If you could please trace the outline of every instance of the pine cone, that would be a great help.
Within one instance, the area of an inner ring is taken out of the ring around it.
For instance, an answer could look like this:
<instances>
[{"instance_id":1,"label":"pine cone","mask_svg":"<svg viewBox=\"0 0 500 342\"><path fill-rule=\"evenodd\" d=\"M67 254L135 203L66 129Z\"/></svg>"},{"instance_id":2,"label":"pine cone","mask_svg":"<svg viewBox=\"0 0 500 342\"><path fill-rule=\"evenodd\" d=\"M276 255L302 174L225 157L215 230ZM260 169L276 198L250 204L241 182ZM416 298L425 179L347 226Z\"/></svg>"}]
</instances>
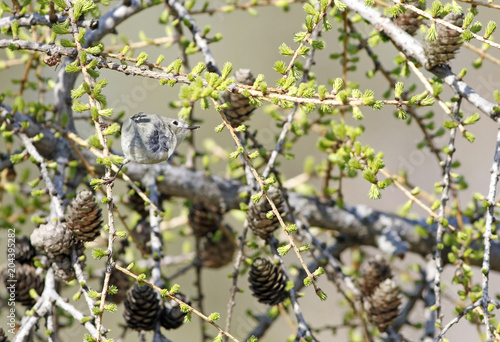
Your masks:
<instances>
[{"instance_id":1,"label":"pine cone","mask_svg":"<svg viewBox=\"0 0 500 342\"><path fill-rule=\"evenodd\" d=\"M58 255L70 255L71 248L76 242L72 233L69 229L66 228L65 224L56 224L52 221L50 221L46 224L40 225L39 228L35 229L31 235L31 243L37 250L51 257Z\"/></svg>"},{"instance_id":2,"label":"pine cone","mask_svg":"<svg viewBox=\"0 0 500 342\"><path fill-rule=\"evenodd\" d=\"M189 210L188 221L189 219L189 224L193 229L195 235L199 237L209 235L213 233L219 229L222 217L219 211L214 207L209 207L201 202L194 202Z\"/></svg>"},{"instance_id":3,"label":"pine cone","mask_svg":"<svg viewBox=\"0 0 500 342\"><path fill-rule=\"evenodd\" d=\"M33 265L16 263L14 268L15 270L15 274L10 273L8 268L5 268L2 273L2 277L8 293L12 296L12 290L14 291L15 297L15 301L27 306L31 306L35 304L35 300L29 294L30 289L34 289L39 295L43 292L44 286L44 279L43 274L37 273L37 269Z\"/></svg>"},{"instance_id":4,"label":"pine cone","mask_svg":"<svg viewBox=\"0 0 500 342\"><path fill-rule=\"evenodd\" d=\"M380 255L376 255L361 267L360 272L360 279L358 280L358 284L361 292L365 297L369 297L380 283L389 278L392 278L392 274L390 266L386 262L384 258Z\"/></svg>"},{"instance_id":5,"label":"pine cone","mask_svg":"<svg viewBox=\"0 0 500 342\"><path fill-rule=\"evenodd\" d=\"M109 286L113 285L117 287L118 291L115 295L108 294L105 298L113 303L118 304L125 300L127 296L127 292L131 286L131 282L130 281L129 276L120 271L113 269L110 276L109 282Z\"/></svg>"},{"instance_id":6,"label":"pine cone","mask_svg":"<svg viewBox=\"0 0 500 342\"><path fill-rule=\"evenodd\" d=\"M405 9L407 10L403 13L399 14L393 21L398 26L409 34L413 36L419 28L422 23L422 20L417 13L409 9ZM421 3L417 0L406 2L409 4L420 9L425 9L425 2Z\"/></svg>"},{"instance_id":7,"label":"pine cone","mask_svg":"<svg viewBox=\"0 0 500 342\"><path fill-rule=\"evenodd\" d=\"M100 235L100 229L102 225L102 215L101 210L95 200L94 194L91 191L85 190L78 193L76 198L73 199L67 210L67 227L71 229L76 239L81 240L85 242L92 241L98 236Z\"/></svg>"},{"instance_id":8,"label":"pine cone","mask_svg":"<svg viewBox=\"0 0 500 342\"><path fill-rule=\"evenodd\" d=\"M392 279L386 279L376 287L373 293L369 299L365 301L365 308L367 312L369 321L376 325L381 332L385 331L387 327L391 325L397 318L401 301L399 297L400 292Z\"/></svg>"},{"instance_id":9,"label":"pine cone","mask_svg":"<svg viewBox=\"0 0 500 342\"><path fill-rule=\"evenodd\" d=\"M49 257L49 261L52 263L52 267L56 276L57 276L66 282L68 282L76 278L75 269L74 271L73 265L72 258L71 254L60 254ZM83 255L85 249L84 245L82 241L77 241L73 246L75 247L77 256ZM79 259L79 263L82 269L85 267L85 262Z\"/></svg>"},{"instance_id":10,"label":"pine cone","mask_svg":"<svg viewBox=\"0 0 500 342\"><path fill-rule=\"evenodd\" d=\"M440 24L436 24L437 34L437 39L433 41L428 41L426 47L426 53L428 57L427 69L431 69L436 66L446 64L453 58L460 47L462 43L460 43L461 38L459 32L448 28ZM463 13L457 14L451 12L442 19L456 26L461 27L463 24Z\"/></svg>"},{"instance_id":11,"label":"pine cone","mask_svg":"<svg viewBox=\"0 0 500 342\"><path fill-rule=\"evenodd\" d=\"M123 317L128 327L137 330L153 330L155 327L157 316L160 309L160 305L158 295L155 290L146 285L140 286L136 283L133 288L128 291L126 300L124 302L124 308L125 306Z\"/></svg>"},{"instance_id":12,"label":"pine cone","mask_svg":"<svg viewBox=\"0 0 500 342\"><path fill-rule=\"evenodd\" d=\"M258 203L251 203L248 208L247 217L248 224L253 233L265 240L279 227L279 219L275 216L270 219L266 216L268 212L272 210L271 206L264 196ZM268 195L274 203L282 217L285 213L284 201L280 194L279 189L272 187L267 192Z\"/></svg>"},{"instance_id":13,"label":"pine cone","mask_svg":"<svg viewBox=\"0 0 500 342\"><path fill-rule=\"evenodd\" d=\"M15 257L15 261L22 264L33 264L33 259L36 254L36 250L31 243L29 237L25 236L21 238L16 238L14 250Z\"/></svg>"},{"instance_id":14,"label":"pine cone","mask_svg":"<svg viewBox=\"0 0 500 342\"><path fill-rule=\"evenodd\" d=\"M206 237L201 250L199 258L202 262L203 266L211 268L219 268L224 266L230 263L233 259L235 248L234 244L232 239L227 236L224 232L220 232L222 233L219 239L214 240L214 239Z\"/></svg>"},{"instance_id":15,"label":"pine cone","mask_svg":"<svg viewBox=\"0 0 500 342\"><path fill-rule=\"evenodd\" d=\"M242 94L234 93L228 91L224 91L221 96L221 103L230 102L229 107L223 111L229 121L233 127L237 127L243 123L244 121L248 120L251 114L255 110L255 106L250 105L250 100ZM235 74L236 81L242 84L247 85L253 85L255 79L249 69L239 69Z\"/></svg>"},{"instance_id":16,"label":"pine cone","mask_svg":"<svg viewBox=\"0 0 500 342\"><path fill-rule=\"evenodd\" d=\"M66 228L66 224L56 224L51 221L49 223L39 226L39 228L35 229L31 235L31 241L34 247L40 252L46 255L51 263L56 275L65 281L69 281L75 279L75 275L71 259L72 248L74 247L78 256L83 255L85 249L82 241L76 240L71 230ZM84 263L80 261L83 269Z\"/></svg>"},{"instance_id":17,"label":"pine cone","mask_svg":"<svg viewBox=\"0 0 500 342\"><path fill-rule=\"evenodd\" d=\"M166 329L176 329L182 325L184 321L184 317L188 314L182 312L180 306L176 301L172 300L165 300L162 309L160 316L160 321L162 326ZM181 293L176 293L175 297L181 300L186 304L191 305L188 297Z\"/></svg>"},{"instance_id":18,"label":"pine cone","mask_svg":"<svg viewBox=\"0 0 500 342\"><path fill-rule=\"evenodd\" d=\"M7 336L6 336L4 331L3 328L0 328L0 342L8 342Z\"/></svg>"},{"instance_id":19,"label":"pine cone","mask_svg":"<svg viewBox=\"0 0 500 342\"><path fill-rule=\"evenodd\" d=\"M286 279L281 267L265 259L257 258L252 264L249 274L248 280L251 285L250 286L254 296L257 297L259 302L271 305L278 304L287 298L288 294L286 290Z\"/></svg>"}]
</instances>

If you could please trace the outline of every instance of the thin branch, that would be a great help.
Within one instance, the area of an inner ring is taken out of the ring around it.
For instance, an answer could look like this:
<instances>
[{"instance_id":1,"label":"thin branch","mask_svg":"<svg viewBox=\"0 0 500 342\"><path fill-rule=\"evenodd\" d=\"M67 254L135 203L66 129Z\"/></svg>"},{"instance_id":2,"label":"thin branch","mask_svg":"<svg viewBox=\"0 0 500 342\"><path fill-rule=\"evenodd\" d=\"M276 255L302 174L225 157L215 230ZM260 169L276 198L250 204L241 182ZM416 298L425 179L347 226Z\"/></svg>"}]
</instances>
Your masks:
<instances>
[{"instance_id":1,"label":"thin branch","mask_svg":"<svg viewBox=\"0 0 500 342\"><path fill-rule=\"evenodd\" d=\"M498 128L496 145L493 164L490 171L491 173L488 194L486 198L488 205L485 220L485 229L483 234L484 242L484 254L482 266L482 295L480 300L484 311L484 322L486 329L486 341L493 341L492 328L490 321L490 311L488 307L490 303L489 290L489 274L491 267L490 262L492 241L491 243L493 229L496 228L495 208L496 206L496 191L500 175L500 120L497 120L497 124Z\"/></svg>"},{"instance_id":2,"label":"thin branch","mask_svg":"<svg viewBox=\"0 0 500 342\"><path fill-rule=\"evenodd\" d=\"M198 46L201 50L205 58L205 63L207 66L208 70L216 73L220 75L220 72L217 66L217 64L208 46L207 40L202 36L196 22L188 12L181 2L177 0L167 0L166 2L168 6L174 9L175 13L183 22L188 21L189 25L187 25L193 36Z\"/></svg>"},{"instance_id":3,"label":"thin branch","mask_svg":"<svg viewBox=\"0 0 500 342\"><path fill-rule=\"evenodd\" d=\"M249 222L245 221L243 229L239 237L240 241L238 248L237 256L233 266L234 268L232 275L233 282L230 290L230 294L227 306L228 310L227 309L226 325L225 330L230 331L233 309L236 304L235 299L236 294L239 289L237 285L241 264L244 257L243 250L247 242L246 237L248 229L248 223Z\"/></svg>"},{"instance_id":4,"label":"thin branch","mask_svg":"<svg viewBox=\"0 0 500 342\"><path fill-rule=\"evenodd\" d=\"M358 0L351 0L346 3L347 7L355 11L359 14L374 27L388 36L401 51L408 57L414 58L422 65L426 64L427 58L421 43L393 23L390 19L385 17L375 9L366 6L364 1ZM495 109L497 105L485 99L454 74L448 65L438 66L429 71L439 77L454 90L457 94L466 99L473 105L489 116L490 118L495 119L498 114Z\"/></svg>"},{"instance_id":5,"label":"thin branch","mask_svg":"<svg viewBox=\"0 0 500 342\"><path fill-rule=\"evenodd\" d=\"M478 48L470 43L464 42L463 45L465 47L476 53L482 58L486 59L499 66L500 66L500 59L494 57L483 49Z\"/></svg>"},{"instance_id":6,"label":"thin branch","mask_svg":"<svg viewBox=\"0 0 500 342\"><path fill-rule=\"evenodd\" d=\"M487 3L478 1L466 0L458 0L458 1L475 6L482 6L494 9L500 9L500 5L497 5L490 2Z\"/></svg>"},{"instance_id":7,"label":"thin branch","mask_svg":"<svg viewBox=\"0 0 500 342\"><path fill-rule=\"evenodd\" d=\"M434 256L436 264L436 271L434 285L434 291L436 299L435 310L436 308L436 321L439 326L442 326L443 315L442 311L441 292L441 277L443 270L442 250L443 238L445 227L443 223L445 219L445 212L446 204L449 199L450 183L450 177L453 155L455 151L455 145L456 127L450 129L448 147L448 152L445 160L443 180L442 179L443 188L439 207L438 220L438 226L436 234L436 250ZM461 98L455 105L454 113L453 113L456 120L458 119L459 109L460 111Z\"/></svg>"},{"instance_id":8,"label":"thin branch","mask_svg":"<svg viewBox=\"0 0 500 342\"><path fill-rule=\"evenodd\" d=\"M480 305L481 303L479 300L456 315L442 330L434 340L434 342L440 342L448 330L454 325L460 321L460 319Z\"/></svg>"},{"instance_id":9,"label":"thin branch","mask_svg":"<svg viewBox=\"0 0 500 342\"><path fill-rule=\"evenodd\" d=\"M428 206L424 203L410 191L403 186L397 179L397 178L390 173L385 167L379 171L388 178L391 178L395 186L402 191L405 195L419 206L425 211L429 214L429 216L433 218L435 222L438 222L438 215ZM448 227L450 230L454 231L457 229L451 224L449 224Z\"/></svg>"},{"instance_id":10,"label":"thin branch","mask_svg":"<svg viewBox=\"0 0 500 342\"><path fill-rule=\"evenodd\" d=\"M63 212L61 197L62 199L62 193L60 196L49 174L48 168L47 164L45 160L39 153L33 144L31 140L25 133L19 132L18 134L25 147L28 152L39 164L40 171L44 180L49 194L51 198L51 205L54 207L58 222L61 222L64 217L64 210Z\"/></svg>"},{"instance_id":11,"label":"thin branch","mask_svg":"<svg viewBox=\"0 0 500 342\"><path fill-rule=\"evenodd\" d=\"M355 106L370 106L373 104L367 104L363 99L348 97L346 101L338 100L335 95L328 94L322 100L317 93L311 97L305 97L283 94L282 89L268 88L265 93L250 86L234 83L228 89L229 92L241 94L246 93L253 97L259 98L267 102L272 103L274 99L301 104L328 105L340 107ZM134 65L128 65L110 62L101 57L87 55L88 60L98 59L98 68L104 68L124 73L126 75L140 76L154 79L172 81L177 83L192 84L187 74L166 72L167 68L154 63L144 63L144 66L138 67ZM4 47L8 47L12 45L19 49L25 49L45 52L50 55L57 53L60 55L75 57L77 53L76 48L65 48L55 45L36 43L20 40L0 39L0 48ZM395 106L410 105L408 101L385 100L380 100L381 104ZM121 60L127 60L137 62L134 58L106 53L102 53L103 56L115 57ZM159 69L164 72L150 70L145 66L151 66ZM204 87L208 85L204 80Z\"/></svg>"},{"instance_id":12,"label":"thin branch","mask_svg":"<svg viewBox=\"0 0 500 342\"><path fill-rule=\"evenodd\" d=\"M17 22L20 27L29 27L37 25L44 26L52 26L53 24L50 19L50 15L41 15L37 13L32 13L18 17L13 16L0 18L0 28L10 27L13 22ZM99 21L95 19L88 20L82 20L77 22L78 27L87 28L93 30L99 27ZM61 23L66 21L69 18L60 14L56 16L56 23Z\"/></svg>"}]
</instances>

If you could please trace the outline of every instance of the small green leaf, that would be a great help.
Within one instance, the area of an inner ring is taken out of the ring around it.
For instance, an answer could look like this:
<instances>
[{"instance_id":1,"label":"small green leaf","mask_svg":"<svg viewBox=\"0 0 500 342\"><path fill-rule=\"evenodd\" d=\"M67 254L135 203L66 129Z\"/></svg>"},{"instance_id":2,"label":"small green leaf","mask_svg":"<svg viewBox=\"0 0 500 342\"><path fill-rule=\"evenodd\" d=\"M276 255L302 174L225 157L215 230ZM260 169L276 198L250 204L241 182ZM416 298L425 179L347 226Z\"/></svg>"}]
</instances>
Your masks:
<instances>
[{"instance_id":1,"label":"small green leaf","mask_svg":"<svg viewBox=\"0 0 500 342\"><path fill-rule=\"evenodd\" d=\"M103 135L107 136L108 135L113 135L120 131L120 125L116 123L114 123L103 130Z\"/></svg>"},{"instance_id":2,"label":"small green leaf","mask_svg":"<svg viewBox=\"0 0 500 342\"><path fill-rule=\"evenodd\" d=\"M429 29L426 36L426 40L430 41L434 41L436 40L438 36L436 26L434 22Z\"/></svg>"},{"instance_id":3,"label":"small green leaf","mask_svg":"<svg viewBox=\"0 0 500 342\"><path fill-rule=\"evenodd\" d=\"M317 40L313 40L312 42L311 40L311 45L313 48L314 49L319 50L323 50L325 47L325 42L323 41Z\"/></svg>"},{"instance_id":4,"label":"small green leaf","mask_svg":"<svg viewBox=\"0 0 500 342\"><path fill-rule=\"evenodd\" d=\"M279 48L279 53L282 55L293 55L294 53L294 52L289 46L284 43L282 43L282 44Z\"/></svg>"},{"instance_id":5,"label":"small green leaf","mask_svg":"<svg viewBox=\"0 0 500 342\"><path fill-rule=\"evenodd\" d=\"M493 33L496 29L497 26L495 22L493 21L489 21L486 28L484 37L488 39Z\"/></svg>"},{"instance_id":6,"label":"small green leaf","mask_svg":"<svg viewBox=\"0 0 500 342\"><path fill-rule=\"evenodd\" d=\"M318 13L310 3L307 3L303 5L303 8L306 13L313 16L317 15Z\"/></svg>"},{"instance_id":7,"label":"small green leaf","mask_svg":"<svg viewBox=\"0 0 500 342\"><path fill-rule=\"evenodd\" d=\"M276 61L274 65L274 70L281 74L285 74L286 72L286 68L287 68L284 62L282 61Z\"/></svg>"},{"instance_id":8,"label":"small green leaf","mask_svg":"<svg viewBox=\"0 0 500 342\"><path fill-rule=\"evenodd\" d=\"M374 175L370 169L366 168L362 173L363 177L368 181L373 184L375 184L377 183L377 179L375 175Z\"/></svg>"},{"instance_id":9,"label":"small green leaf","mask_svg":"<svg viewBox=\"0 0 500 342\"><path fill-rule=\"evenodd\" d=\"M404 84L401 82L397 82L395 86L395 97L396 99L400 99L402 95L404 88Z\"/></svg>"},{"instance_id":10,"label":"small green leaf","mask_svg":"<svg viewBox=\"0 0 500 342\"><path fill-rule=\"evenodd\" d=\"M380 199L381 197L380 189L379 189L378 185L374 184L372 184L372 185L369 192L369 198L372 199Z\"/></svg>"},{"instance_id":11,"label":"small green leaf","mask_svg":"<svg viewBox=\"0 0 500 342\"><path fill-rule=\"evenodd\" d=\"M466 42L468 42L474 38L472 32L468 29L464 31L461 34L462 39Z\"/></svg>"},{"instance_id":12,"label":"small green leaf","mask_svg":"<svg viewBox=\"0 0 500 342\"><path fill-rule=\"evenodd\" d=\"M114 115L114 112L112 108L108 108L106 109L102 109L98 111L98 114L104 117L110 117Z\"/></svg>"},{"instance_id":13,"label":"small green leaf","mask_svg":"<svg viewBox=\"0 0 500 342\"><path fill-rule=\"evenodd\" d=\"M326 293L321 290L320 290L316 292L316 294L320 299L322 301L326 301L328 297L327 297Z\"/></svg>"},{"instance_id":14,"label":"small green leaf","mask_svg":"<svg viewBox=\"0 0 500 342\"><path fill-rule=\"evenodd\" d=\"M69 20L66 20L66 21L52 25L52 28L51 28L53 32L59 35L66 34L70 33L71 31L69 29Z\"/></svg>"},{"instance_id":15,"label":"small green leaf","mask_svg":"<svg viewBox=\"0 0 500 342\"><path fill-rule=\"evenodd\" d=\"M87 12L96 8L94 1L90 0L76 0L74 3L74 10L73 12L75 20L78 20L83 13Z\"/></svg>"},{"instance_id":16,"label":"small green leaf","mask_svg":"<svg viewBox=\"0 0 500 342\"><path fill-rule=\"evenodd\" d=\"M232 64L230 62L226 62L223 67L221 74L221 76L223 80L227 79L232 71Z\"/></svg>"},{"instance_id":17,"label":"small green leaf","mask_svg":"<svg viewBox=\"0 0 500 342\"><path fill-rule=\"evenodd\" d=\"M291 246L287 244L287 245L282 246L277 248L277 250L280 256L284 256L289 252L292 247Z\"/></svg>"},{"instance_id":18,"label":"small green leaf","mask_svg":"<svg viewBox=\"0 0 500 342\"><path fill-rule=\"evenodd\" d=\"M466 118L463 123L465 125L470 125L475 123L480 120L480 115L478 113L474 113L474 114Z\"/></svg>"},{"instance_id":19,"label":"small green leaf","mask_svg":"<svg viewBox=\"0 0 500 342\"><path fill-rule=\"evenodd\" d=\"M468 131L465 131L463 135L464 135L465 139L469 142L471 142L471 143L475 141L475 137L474 134Z\"/></svg>"},{"instance_id":20,"label":"small green leaf","mask_svg":"<svg viewBox=\"0 0 500 342\"><path fill-rule=\"evenodd\" d=\"M216 312L215 312L211 314L210 314L208 318L212 322L216 321L220 319L220 314Z\"/></svg>"},{"instance_id":21,"label":"small green leaf","mask_svg":"<svg viewBox=\"0 0 500 342\"><path fill-rule=\"evenodd\" d=\"M94 248L92 251L92 256L97 260L98 260L106 256L107 256L107 252L100 248Z\"/></svg>"}]
</instances>

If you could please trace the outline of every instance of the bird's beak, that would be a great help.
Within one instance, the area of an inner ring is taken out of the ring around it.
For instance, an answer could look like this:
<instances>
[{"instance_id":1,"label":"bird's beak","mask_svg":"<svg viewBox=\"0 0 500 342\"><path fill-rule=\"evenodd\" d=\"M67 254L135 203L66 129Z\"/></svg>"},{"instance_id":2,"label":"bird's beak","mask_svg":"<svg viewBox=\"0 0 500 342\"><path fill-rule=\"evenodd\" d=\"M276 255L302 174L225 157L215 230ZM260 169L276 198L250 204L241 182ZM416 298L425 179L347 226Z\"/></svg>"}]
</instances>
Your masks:
<instances>
[{"instance_id":1,"label":"bird's beak","mask_svg":"<svg viewBox=\"0 0 500 342\"><path fill-rule=\"evenodd\" d=\"M197 129L201 127L199 126L188 126L187 129L192 130L190 131Z\"/></svg>"}]
</instances>

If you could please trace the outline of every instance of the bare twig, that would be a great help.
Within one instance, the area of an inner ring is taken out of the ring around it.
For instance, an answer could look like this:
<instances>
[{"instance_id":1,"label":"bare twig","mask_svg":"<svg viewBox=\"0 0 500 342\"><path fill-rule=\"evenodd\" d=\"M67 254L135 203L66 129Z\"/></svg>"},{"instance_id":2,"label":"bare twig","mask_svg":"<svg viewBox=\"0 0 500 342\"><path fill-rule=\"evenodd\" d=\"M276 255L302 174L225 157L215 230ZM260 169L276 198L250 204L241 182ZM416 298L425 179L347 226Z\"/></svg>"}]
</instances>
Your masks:
<instances>
[{"instance_id":1,"label":"bare twig","mask_svg":"<svg viewBox=\"0 0 500 342\"><path fill-rule=\"evenodd\" d=\"M181 19L185 22L186 19L189 24L188 27L192 33L197 45L201 48L201 50L205 58L205 63L207 66L209 71L215 72L218 74L220 74L217 64L208 46L207 41L201 34L199 30L196 22L181 3L177 0L167 0L166 2L168 6L172 8L178 16Z\"/></svg>"},{"instance_id":2,"label":"bare twig","mask_svg":"<svg viewBox=\"0 0 500 342\"><path fill-rule=\"evenodd\" d=\"M438 221L438 226L436 234L436 250L434 257L436 264L436 269L434 285L434 290L436 301L435 307L436 311L436 322L441 327L443 318L441 298L441 277L443 270L442 249L444 231L446 227L443 223L445 219L445 212L446 204L449 198L450 182L450 177L453 155L455 151L455 142L456 128L451 128L449 135L448 152L445 160L443 180L442 179L443 188L439 207L439 211L437 219ZM459 110L460 110L461 99L457 102L453 114L456 120L458 119Z\"/></svg>"}]
</instances>

